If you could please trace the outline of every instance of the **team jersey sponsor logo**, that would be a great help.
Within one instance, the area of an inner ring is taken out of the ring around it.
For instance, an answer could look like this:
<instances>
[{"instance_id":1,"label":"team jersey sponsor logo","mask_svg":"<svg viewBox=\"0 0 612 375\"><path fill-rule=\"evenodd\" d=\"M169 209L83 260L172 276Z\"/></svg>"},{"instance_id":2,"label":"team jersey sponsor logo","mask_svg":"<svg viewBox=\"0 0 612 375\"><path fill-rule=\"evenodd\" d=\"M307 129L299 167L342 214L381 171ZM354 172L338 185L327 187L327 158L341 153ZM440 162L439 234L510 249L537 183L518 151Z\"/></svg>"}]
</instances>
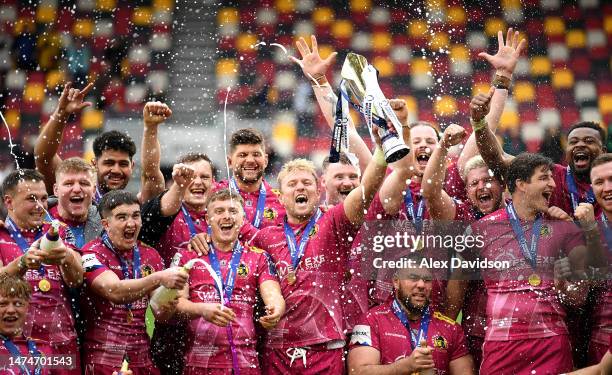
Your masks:
<instances>
[{"instance_id":1,"label":"team jersey sponsor logo","mask_svg":"<svg viewBox=\"0 0 612 375\"><path fill-rule=\"evenodd\" d=\"M153 267L149 265L144 265L142 266L141 267L141 273L142 277L145 277L151 275L154 271Z\"/></svg>"},{"instance_id":2,"label":"team jersey sponsor logo","mask_svg":"<svg viewBox=\"0 0 612 375\"><path fill-rule=\"evenodd\" d=\"M438 349L445 350L448 348L448 343L446 339L442 335L438 335L434 337L432 341L433 341L434 348Z\"/></svg>"},{"instance_id":3,"label":"team jersey sponsor logo","mask_svg":"<svg viewBox=\"0 0 612 375\"><path fill-rule=\"evenodd\" d=\"M247 277L249 273L249 269L246 263L240 263L237 268L237 275L240 277L246 278Z\"/></svg>"},{"instance_id":4,"label":"team jersey sponsor logo","mask_svg":"<svg viewBox=\"0 0 612 375\"><path fill-rule=\"evenodd\" d=\"M370 326L366 325L354 325L351 337L350 344L356 344L370 346L372 345L371 332Z\"/></svg>"},{"instance_id":5,"label":"team jersey sponsor logo","mask_svg":"<svg viewBox=\"0 0 612 375\"><path fill-rule=\"evenodd\" d=\"M280 190L278 189L271 189L271 190L276 196L280 196L281 194Z\"/></svg>"},{"instance_id":6,"label":"team jersey sponsor logo","mask_svg":"<svg viewBox=\"0 0 612 375\"><path fill-rule=\"evenodd\" d=\"M264 250L260 248L253 246L249 246L249 250L252 252L260 254L263 254L264 252Z\"/></svg>"},{"instance_id":7,"label":"team jersey sponsor logo","mask_svg":"<svg viewBox=\"0 0 612 375\"><path fill-rule=\"evenodd\" d=\"M315 236L318 232L319 228L318 224L315 224L312 228L308 235L310 237L311 237Z\"/></svg>"},{"instance_id":8,"label":"team jersey sponsor logo","mask_svg":"<svg viewBox=\"0 0 612 375\"><path fill-rule=\"evenodd\" d=\"M91 272L104 266L101 263L97 258L95 254L90 253L88 254L83 255L82 260L82 264L85 272Z\"/></svg>"},{"instance_id":9,"label":"team jersey sponsor logo","mask_svg":"<svg viewBox=\"0 0 612 375\"><path fill-rule=\"evenodd\" d=\"M540 236L543 238L549 238L552 236L552 232L553 232L552 226L549 225L544 223L545 224L542 224L540 231Z\"/></svg>"},{"instance_id":10,"label":"team jersey sponsor logo","mask_svg":"<svg viewBox=\"0 0 612 375\"><path fill-rule=\"evenodd\" d=\"M263 216L264 218L270 220L274 220L278 215L278 213L273 208L267 207L265 209L264 207Z\"/></svg>"}]
</instances>

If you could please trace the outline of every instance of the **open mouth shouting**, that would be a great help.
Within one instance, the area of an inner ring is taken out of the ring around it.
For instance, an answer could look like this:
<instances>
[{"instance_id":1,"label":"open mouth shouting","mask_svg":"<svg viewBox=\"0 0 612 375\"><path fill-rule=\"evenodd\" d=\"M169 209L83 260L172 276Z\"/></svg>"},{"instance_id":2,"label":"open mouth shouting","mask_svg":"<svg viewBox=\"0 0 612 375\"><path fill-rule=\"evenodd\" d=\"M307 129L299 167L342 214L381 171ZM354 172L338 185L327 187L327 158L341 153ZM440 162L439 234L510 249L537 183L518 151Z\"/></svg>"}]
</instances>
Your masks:
<instances>
[{"instance_id":1,"label":"open mouth shouting","mask_svg":"<svg viewBox=\"0 0 612 375\"><path fill-rule=\"evenodd\" d=\"M542 193L542 195L546 201L548 203L551 197L552 197L553 191L551 190L547 190Z\"/></svg>"},{"instance_id":2,"label":"open mouth shouting","mask_svg":"<svg viewBox=\"0 0 612 375\"><path fill-rule=\"evenodd\" d=\"M574 150L572 153L572 160L575 168L578 169L588 169L592 160L590 153L583 149L577 149L579 150Z\"/></svg>"},{"instance_id":3,"label":"open mouth shouting","mask_svg":"<svg viewBox=\"0 0 612 375\"><path fill-rule=\"evenodd\" d=\"M228 236L231 235L235 226L235 223L232 221L225 221L227 222L219 223L219 228L221 232L224 236Z\"/></svg>"},{"instance_id":4,"label":"open mouth shouting","mask_svg":"<svg viewBox=\"0 0 612 375\"><path fill-rule=\"evenodd\" d=\"M306 194L300 193L302 194L298 194L295 198L296 208L304 208L307 206L308 202L308 197Z\"/></svg>"},{"instance_id":5,"label":"open mouth shouting","mask_svg":"<svg viewBox=\"0 0 612 375\"><path fill-rule=\"evenodd\" d=\"M123 237L126 242L132 242L136 241L137 237L137 233L136 228L126 228L123 232Z\"/></svg>"},{"instance_id":6,"label":"open mouth shouting","mask_svg":"<svg viewBox=\"0 0 612 375\"><path fill-rule=\"evenodd\" d=\"M430 158L430 153L425 150L421 150L423 151L419 151L416 155L416 159L417 163L420 167L425 168Z\"/></svg>"},{"instance_id":7,"label":"open mouth shouting","mask_svg":"<svg viewBox=\"0 0 612 375\"><path fill-rule=\"evenodd\" d=\"M205 199L206 189L197 187L195 187L189 190L189 191L191 195L195 198L200 199Z\"/></svg>"}]
</instances>

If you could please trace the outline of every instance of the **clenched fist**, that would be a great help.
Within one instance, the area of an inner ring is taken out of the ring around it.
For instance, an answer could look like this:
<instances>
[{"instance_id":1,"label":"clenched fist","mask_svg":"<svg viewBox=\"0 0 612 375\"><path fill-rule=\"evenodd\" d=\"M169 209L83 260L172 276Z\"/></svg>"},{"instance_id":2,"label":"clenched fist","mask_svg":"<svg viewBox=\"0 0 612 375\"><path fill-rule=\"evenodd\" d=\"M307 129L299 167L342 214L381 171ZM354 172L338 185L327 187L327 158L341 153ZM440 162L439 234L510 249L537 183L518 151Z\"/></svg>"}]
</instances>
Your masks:
<instances>
[{"instance_id":1,"label":"clenched fist","mask_svg":"<svg viewBox=\"0 0 612 375\"><path fill-rule=\"evenodd\" d=\"M450 124L445 130L443 134L441 142L441 146L447 149L451 147L460 143L466 136L466 132L464 128L456 124Z\"/></svg>"},{"instance_id":2,"label":"clenched fist","mask_svg":"<svg viewBox=\"0 0 612 375\"><path fill-rule=\"evenodd\" d=\"M169 107L165 104L160 102L147 102L143 109L143 117L145 126L156 126L163 122L171 116L172 112Z\"/></svg>"}]
</instances>

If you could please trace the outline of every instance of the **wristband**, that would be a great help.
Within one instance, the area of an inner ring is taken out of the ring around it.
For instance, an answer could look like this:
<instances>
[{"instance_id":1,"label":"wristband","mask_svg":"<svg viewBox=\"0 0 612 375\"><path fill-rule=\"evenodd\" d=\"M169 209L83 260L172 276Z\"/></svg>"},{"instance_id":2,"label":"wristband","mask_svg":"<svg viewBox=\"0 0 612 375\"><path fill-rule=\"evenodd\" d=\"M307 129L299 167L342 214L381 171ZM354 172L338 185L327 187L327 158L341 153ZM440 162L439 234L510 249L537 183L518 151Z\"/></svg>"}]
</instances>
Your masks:
<instances>
[{"instance_id":1,"label":"wristband","mask_svg":"<svg viewBox=\"0 0 612 375\"><path fill-rule=\"evenodd\" d=\"M474 131L478 131L483 129L487 127L487 122L485 117L482 118L482 119L478 121L474 121L474 120L470 118L470 123Z\"/></svg>"},{"instance_id":2,"label":"wristband","mask_svg":"<svg viewBox=\"0 0 612 375\"><path fill-rule=\"evenodd\" d=\"M381 148L377 146L374 153L372 157L376 164L377 164L381 166L387 166L386 158L385 157L384 153Z\"/></svg>"},{"instance_id":3,"label":"wristband","mask_svg":"<svg viewBox=\"0 0 612 375\"><path fill-rule=\"evenodd\" d=\"M511 80L509 78L496 74L494 79L492 83L492 86L496 87L498 89L503 89L508 90L511 84Z\"/></svg>"},{"instance_id":4,"label":"wristband","mask_svg":"<svg viewBox=\"0 0 612 375\"><path fill-rule=\"evenodd\" d=\"M27 263L26 265L25 255L22 255L20 258L18 265L18 266L20 270L27 269Z\"/></svg>"},{"instance_id":5,"label":"wristband","mask_svg":"<svg viewBox=\"0 0 612 375\"><path fill-rule=\"evenodd\" d=\"M312 78L316 83L319 86L327 84L328 82L325 75L324 74L320 74L322 75L311 76Z\"/></svg>"}]
</instances>

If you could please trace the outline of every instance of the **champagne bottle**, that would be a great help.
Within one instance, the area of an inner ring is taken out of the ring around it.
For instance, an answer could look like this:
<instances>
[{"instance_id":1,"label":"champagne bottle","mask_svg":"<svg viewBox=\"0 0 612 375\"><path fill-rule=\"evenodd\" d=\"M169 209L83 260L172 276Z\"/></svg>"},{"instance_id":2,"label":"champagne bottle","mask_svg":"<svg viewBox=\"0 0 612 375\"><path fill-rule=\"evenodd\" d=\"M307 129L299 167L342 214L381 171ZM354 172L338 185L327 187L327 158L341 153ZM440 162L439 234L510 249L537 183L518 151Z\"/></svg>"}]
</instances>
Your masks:
<instances>
[{"instance_id":1,"label":"champagne bottle","mask_svg":"<svg viewBox=\"0 0 612 375\"><path fill-rule=\"evenodd\" d=\"M125 353L123 358L122 365L120 370L119 375L125 375L129 369L129 359L127 353Z\"/></svg>"},{"instance_id":2,"label":"champagne bottle","mask_svg":"<svg viewBox=\"0 0 612 375\"><path fill-rule=\"evenodd\" d=\"M436 373L435 369L433 368L429 369L422 370L420 371L420 375L435 375ZM421 339L419 346L422 348L427 348L427 343L425 339Z\"/></svg>"},{"instance_id":3,"label":"champagne bottle","mask_svg":"<svg viewBox=\"0 0 612 375\"><path fill-rule=\"evenodd\" d=\"M179 290L167 288L162 285L155 290L152 295L150 302L152 308L156 309L167 304L177 298ZM196 262L201 262L201 260L196 258L189 261L181 267L181 271L189 275L189 272Z\"/></svg>"},{"instance_id":4,"label":"champagne bottle","mask_svg":"<svg viewBox=\"0 0 612 375\"><path fill-rule=\"evenodd\" d=\"M40 242L40 249L44 251L49 251L58 247L62 245L62 241L59 235L59 230L60 224L58 220L53 220L49 229L42 238Z\"/></svg>"}]
</instances>

